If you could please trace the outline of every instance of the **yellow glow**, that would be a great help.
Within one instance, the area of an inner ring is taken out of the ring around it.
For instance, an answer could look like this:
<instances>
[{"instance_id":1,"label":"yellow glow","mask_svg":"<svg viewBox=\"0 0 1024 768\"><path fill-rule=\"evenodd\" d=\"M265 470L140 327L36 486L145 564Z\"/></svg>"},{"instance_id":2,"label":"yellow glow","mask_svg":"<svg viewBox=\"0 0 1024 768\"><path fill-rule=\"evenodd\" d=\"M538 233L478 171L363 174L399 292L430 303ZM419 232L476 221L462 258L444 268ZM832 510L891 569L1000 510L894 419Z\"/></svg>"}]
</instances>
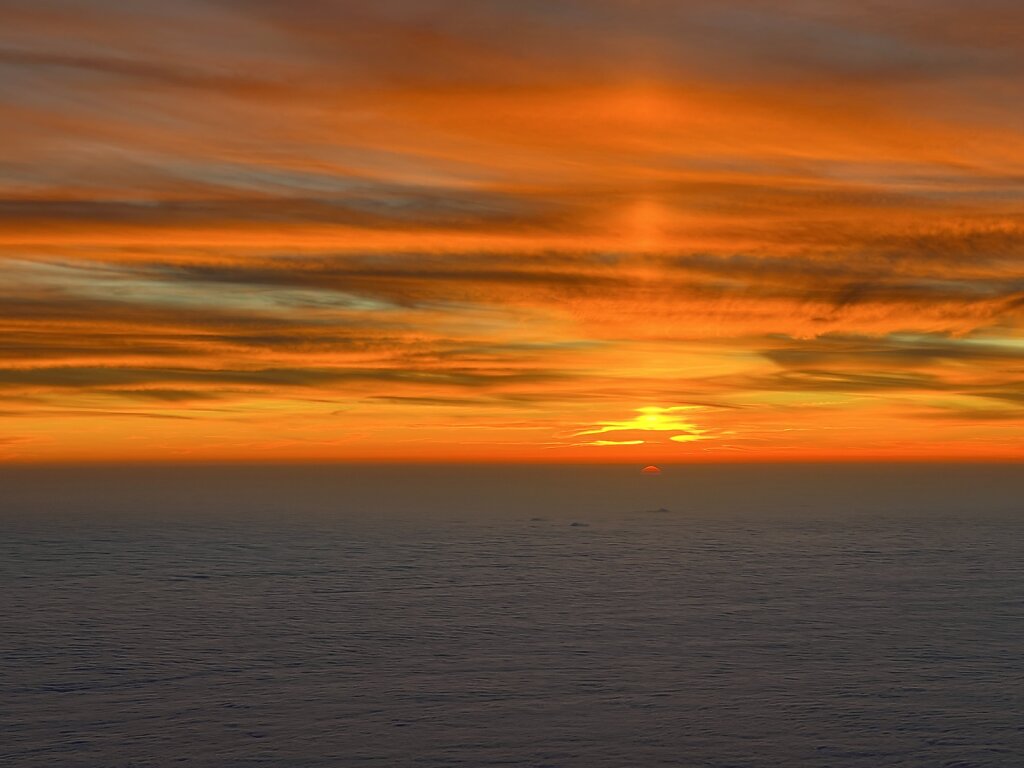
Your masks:
<instances>
[{"instance_id":1,"label":"yellow glow","mask_svg":"<svg viewBox=\"0 0 1024 768\"><path fill-rule=\"evenodd\" d=\"M667 407L649 406L634 409L639 415L629 420L602 422L595 426L575 433L576 436L625 431L682 431L696 435L700 435L703 431L694 424L680 419L673 415L678 412L702 410L699 406L673 406Z\"/></svg>"}]
</instances>

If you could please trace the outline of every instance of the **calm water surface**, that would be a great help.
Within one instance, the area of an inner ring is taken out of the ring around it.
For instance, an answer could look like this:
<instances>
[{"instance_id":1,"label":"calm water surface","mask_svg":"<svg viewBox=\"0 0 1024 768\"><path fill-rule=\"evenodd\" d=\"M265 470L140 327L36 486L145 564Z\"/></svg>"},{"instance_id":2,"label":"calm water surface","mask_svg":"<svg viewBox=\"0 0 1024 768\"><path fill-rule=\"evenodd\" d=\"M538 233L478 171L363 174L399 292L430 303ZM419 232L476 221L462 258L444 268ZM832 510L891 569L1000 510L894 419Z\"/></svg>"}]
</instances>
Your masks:
<instances>
[{"instance_id":1,"label":"calm water surface","mask_svg":"<svg viewBox=\"0 0 1024 768\"><path fill-rule=\"evenodd\" d=\"M350 467L3 470L0 551L0 764L21 766L354 766L986 766L1024 766L1024 467L668 467L661 477L641 477L636 468Z\"/></svg>"}]
</instances>

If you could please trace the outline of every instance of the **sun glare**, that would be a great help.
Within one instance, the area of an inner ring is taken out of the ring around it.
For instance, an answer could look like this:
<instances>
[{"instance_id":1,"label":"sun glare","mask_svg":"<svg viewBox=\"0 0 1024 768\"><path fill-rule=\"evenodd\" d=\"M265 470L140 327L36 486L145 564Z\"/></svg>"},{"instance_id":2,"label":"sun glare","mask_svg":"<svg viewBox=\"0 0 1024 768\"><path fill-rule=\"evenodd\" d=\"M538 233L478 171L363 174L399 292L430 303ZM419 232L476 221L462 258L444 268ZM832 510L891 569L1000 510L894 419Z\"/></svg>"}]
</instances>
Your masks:
<instances>
[{"instance_id":1,"label":"sun glare","mask_svg":"<svg viewBox=\"0 0 1024 768\"><path fill-rule=\"evenodd\" d=\"M691 442L710 438L707 430L690 421L680 419L678 413L704 410L702 406L684 405L686 406L646 406L635 409L636 416L627 420L601 422L573 434L574 437L581 437L614 433L618 440L599 439L576 445L592 445L599 446L633 444L649 442L665 442L652 435L638 435L637 433L656 433L675 432L668 439L675 442Z\"/></svg>"}]
</instances>

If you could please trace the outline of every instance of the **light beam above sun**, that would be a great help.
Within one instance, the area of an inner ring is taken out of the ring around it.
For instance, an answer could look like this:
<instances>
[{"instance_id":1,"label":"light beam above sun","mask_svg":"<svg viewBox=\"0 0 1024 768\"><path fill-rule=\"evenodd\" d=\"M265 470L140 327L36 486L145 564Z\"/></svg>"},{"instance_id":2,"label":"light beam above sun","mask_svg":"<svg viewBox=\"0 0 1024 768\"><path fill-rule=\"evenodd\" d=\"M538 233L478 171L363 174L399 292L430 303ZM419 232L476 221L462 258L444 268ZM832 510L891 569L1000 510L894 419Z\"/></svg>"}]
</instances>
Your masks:
<instances>
[{"instance_id":1,"label":"light beam above sun","mask_svg":"<svg viewBox=\"0 0 1024 768\"><path fill-rule=\"evenodd\" d=\"M11 0L0 26L0 384L0 461L605 461L644 462L1024 458L1024 209L1019 191L1024 172L1024 51L1010 31L1024 22L1018 5L924 4L907 14L866 12L862 3L815 4L593 0L559 3L323 2L310 9L268 2L33 3Z\"/></svg>"}]
</instances>

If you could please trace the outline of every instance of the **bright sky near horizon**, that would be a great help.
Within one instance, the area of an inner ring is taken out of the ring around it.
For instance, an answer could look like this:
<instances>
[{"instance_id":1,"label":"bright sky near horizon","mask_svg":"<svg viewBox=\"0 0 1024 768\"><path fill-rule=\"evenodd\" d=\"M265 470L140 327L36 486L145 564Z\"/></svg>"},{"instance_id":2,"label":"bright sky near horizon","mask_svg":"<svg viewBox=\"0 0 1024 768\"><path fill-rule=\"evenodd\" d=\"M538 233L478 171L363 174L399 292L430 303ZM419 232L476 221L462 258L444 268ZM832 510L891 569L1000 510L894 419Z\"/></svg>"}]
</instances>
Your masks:
<instances>
[{"instance_id":1,"label":"bright sky near horizon","mask_svg":"<svg viewBox=\"0 0 1024 768\"><path fill-rule=\"evenodd\" d=\"M408 459L673 462L772 459L1022 459L1024 448L1024 6L1017 0L577 0L0 0L0 461Z\"/></svg>"}]
</instances>

